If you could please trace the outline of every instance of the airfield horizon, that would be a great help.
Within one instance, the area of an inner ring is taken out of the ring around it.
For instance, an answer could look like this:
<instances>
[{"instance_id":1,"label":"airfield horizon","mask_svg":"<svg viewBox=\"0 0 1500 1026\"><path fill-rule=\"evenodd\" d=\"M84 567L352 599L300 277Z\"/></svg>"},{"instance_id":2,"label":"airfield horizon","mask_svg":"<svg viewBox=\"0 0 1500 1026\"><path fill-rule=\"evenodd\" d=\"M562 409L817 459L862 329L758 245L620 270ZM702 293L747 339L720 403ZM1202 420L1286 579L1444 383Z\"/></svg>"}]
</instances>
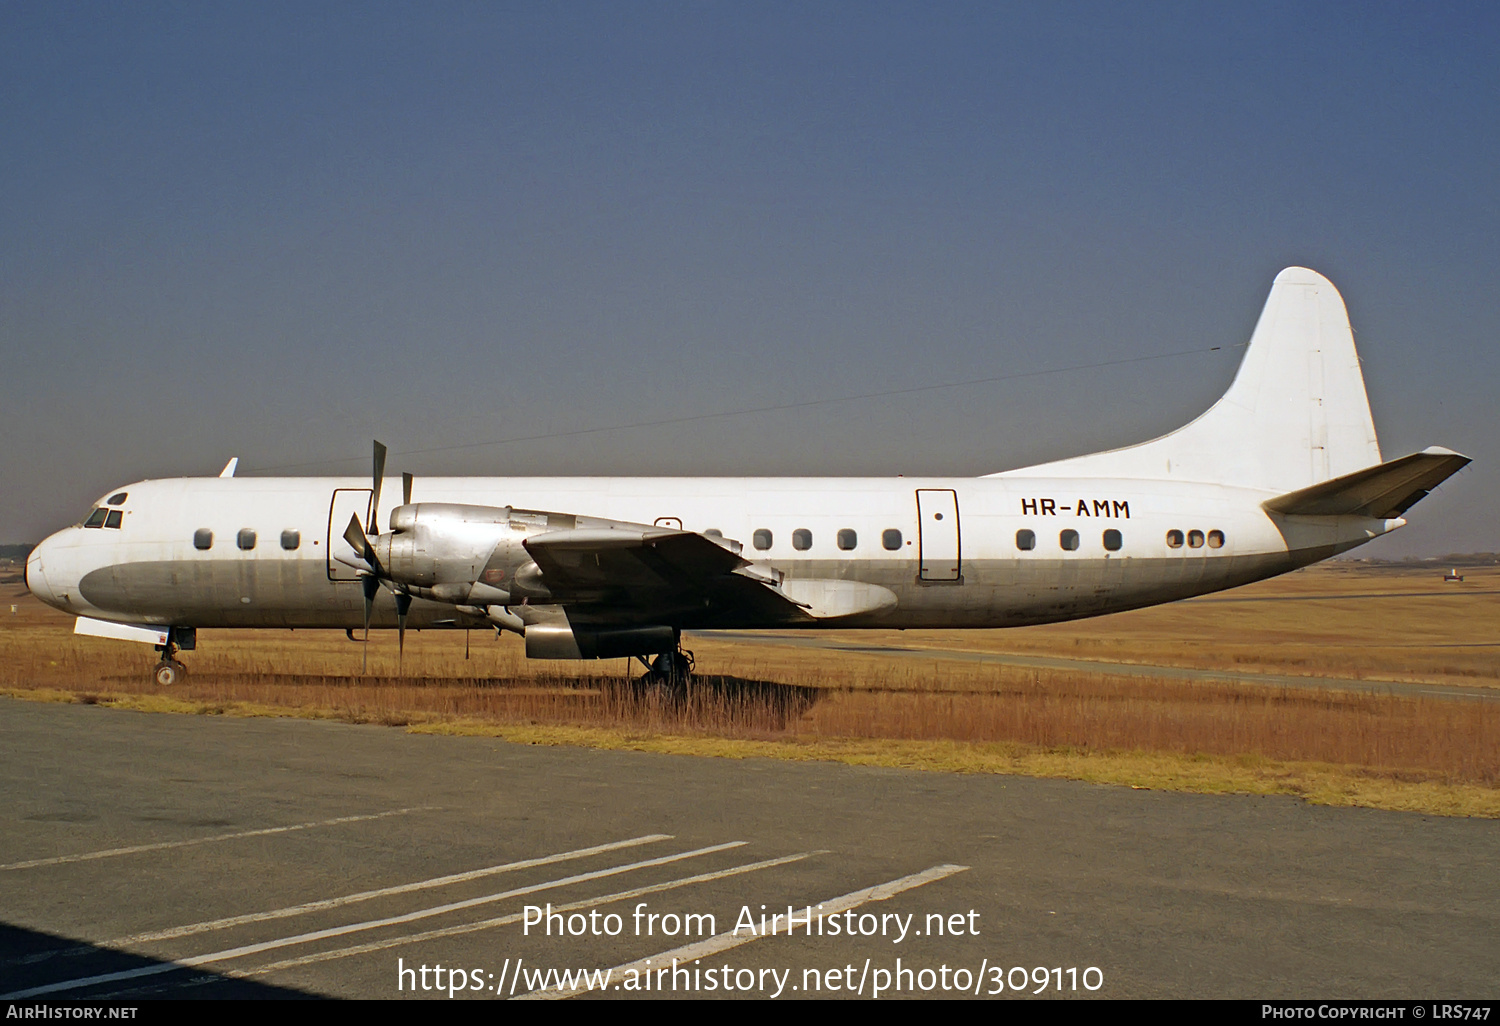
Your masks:
<instances>
[{"instance_id":1,"label":"airfield horizon","mask_svg":"<svg viewBox=\"0 0 1500 1026\"><path fill-rule=\"evenodd\" d=\"M369 675L359 675L360 647L334 631L204 631L183 685L163 690L148 679L149 649L71 634L72 619L39 604L13 582L0 634L0 695L166 712L316 717L397 726L426 733L485 734L515 741L718 756L825 760L960 772L1011 773L1210 793L1294 794L1315 802L1500 817L1500 568L1475 567L1453 583L1426 567L1339 562L1188 602L1070 623L996 631L771 632L752 638L693 636L702 682L683 703L639 694L625 661L528 663L518 644L460 632L412 632L398 675L394 636L371 635Z\"/></svg>"}]
</instances>

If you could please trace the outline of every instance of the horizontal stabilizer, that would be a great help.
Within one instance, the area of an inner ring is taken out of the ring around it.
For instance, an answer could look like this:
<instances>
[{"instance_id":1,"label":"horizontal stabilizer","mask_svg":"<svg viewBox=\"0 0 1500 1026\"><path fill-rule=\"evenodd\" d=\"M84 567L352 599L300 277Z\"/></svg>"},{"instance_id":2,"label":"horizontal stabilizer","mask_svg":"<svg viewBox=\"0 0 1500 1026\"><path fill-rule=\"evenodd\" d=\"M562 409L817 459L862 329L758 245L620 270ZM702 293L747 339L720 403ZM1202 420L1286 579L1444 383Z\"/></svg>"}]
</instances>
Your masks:
<instances>
[{"instance_id":1,"label":"horizontal stabilizer","mask_svg":"<svg viewBox=\"0 0 1500 1026\"><path fill-rule=\"evenodd\" d=\"M1443 447L1430 447L1422 452L1406 456L1347 474L1278 496L1261 504L1269 511L1289 515L1338 516L1361 516L1381 519L1398 517L1444 480L1472 461L1468 458Z\"/></svg>"}]
</instances>

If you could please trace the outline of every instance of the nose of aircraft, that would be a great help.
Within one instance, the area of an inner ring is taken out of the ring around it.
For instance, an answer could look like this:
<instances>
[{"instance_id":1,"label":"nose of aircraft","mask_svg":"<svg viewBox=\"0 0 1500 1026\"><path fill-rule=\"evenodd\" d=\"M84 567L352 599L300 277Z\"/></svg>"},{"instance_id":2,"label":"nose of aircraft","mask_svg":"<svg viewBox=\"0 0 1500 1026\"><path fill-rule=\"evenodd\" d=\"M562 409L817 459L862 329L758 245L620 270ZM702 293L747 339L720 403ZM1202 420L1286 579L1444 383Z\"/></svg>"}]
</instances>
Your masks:
<instances>
[{"instance_id":1,"label":"nose of aircraft","mask_svg":"<svg viewBox=\"0 0 1500 1026\"><path fill-rule=\"evenodd\" d=\"M55 558L59 535L54 534L37 545L28 556L24 571L24 581L29 591L42 602L57 608L66 608L63 598L55 589L53 581L49 579L47 566L50 553Z\"/></svg>"}]
</instances>

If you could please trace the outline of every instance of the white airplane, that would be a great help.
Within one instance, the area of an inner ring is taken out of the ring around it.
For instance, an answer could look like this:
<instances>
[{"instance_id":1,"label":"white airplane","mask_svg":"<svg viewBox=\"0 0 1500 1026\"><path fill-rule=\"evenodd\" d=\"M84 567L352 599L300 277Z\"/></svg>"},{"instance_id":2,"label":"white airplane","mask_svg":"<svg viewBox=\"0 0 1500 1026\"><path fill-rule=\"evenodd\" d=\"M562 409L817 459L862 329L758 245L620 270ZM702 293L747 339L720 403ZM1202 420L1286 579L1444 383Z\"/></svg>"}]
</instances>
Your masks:
<instances>
[{"instance_id":1,"label":"white airplane","mask_svg":"<svg viewBox=\"0 0 1500 1026\"><path fill-rule=\"evenodd\" d=\"M1382 463L1347 311L1334 285L1314 271L1292 266L1278 274L1237 374L1227 393L1203 415L1177 431L1141 444L976 478L423 478L404 475L399 505L384 482L384 448L376 443L374 478L235 478L233 460L219 477L138 481L110 491L80 523L46 538L27 559L27 586L43 602L78 616L77 632L149 642L161 652L155 679L169 685L184 671L175 654L195 648L197 627L365 629L458 628L490 627L523 635L529 658L656 657L645 680L681 686L691 668L681 631L772 628L995 628L1075 619L1177 600L1279 575L1356 547L1403 525L1407 509L1470 460L1438 447Z\"/></svg>"}]
</instances>

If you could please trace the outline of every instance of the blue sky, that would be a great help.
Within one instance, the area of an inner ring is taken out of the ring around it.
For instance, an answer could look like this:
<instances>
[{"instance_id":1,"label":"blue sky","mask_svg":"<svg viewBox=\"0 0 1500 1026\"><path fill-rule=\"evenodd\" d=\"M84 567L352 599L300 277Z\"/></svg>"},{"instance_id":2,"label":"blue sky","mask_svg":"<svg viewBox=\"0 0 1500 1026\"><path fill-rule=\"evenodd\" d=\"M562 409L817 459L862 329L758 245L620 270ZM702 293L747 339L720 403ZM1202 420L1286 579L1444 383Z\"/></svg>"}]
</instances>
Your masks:
<instances>
[{"instance_id":1,"label":"blue sky","mask_svg":"<svg viewBox=\"0 0 1500 1026\"><path fill-rule=\"evenodd\" d=\"M1489 4L243 4L6 4L0 5L0 432L0 541L29 541L71 521L110 486L141 477L213 473L234 454L245 472L361 473L373 435L392 447L392 469L434 474L979 474L1154 436L1202 412L1232 377L1237 350L1097 366L1245 341L1276 271L1300 263L1332 277L1349 306L1386 455L1444 443L1477 462L1412 511L1412 526L1362 551L1387 556L1498 549L1500 328L1500 10ZM776 412L578 435L565 432L1064 368L1092 369Z\"/></svg>"}]
</instances>

